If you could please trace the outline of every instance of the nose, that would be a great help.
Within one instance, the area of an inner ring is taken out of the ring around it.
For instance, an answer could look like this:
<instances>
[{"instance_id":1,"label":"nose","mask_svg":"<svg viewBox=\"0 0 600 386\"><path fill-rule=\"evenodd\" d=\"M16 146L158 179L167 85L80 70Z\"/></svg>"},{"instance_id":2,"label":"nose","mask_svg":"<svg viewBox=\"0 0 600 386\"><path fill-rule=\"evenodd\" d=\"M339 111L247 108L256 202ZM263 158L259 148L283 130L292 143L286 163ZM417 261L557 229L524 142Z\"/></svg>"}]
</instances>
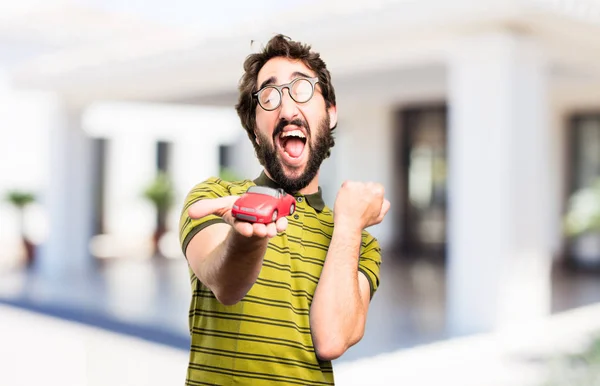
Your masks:
<instances>
[{"instance_id":1,"label":"nose","mask_svg":"<svg viewBox=\"0 0 600 386\"><path fill-rule=\"evenodd\" d=\"M282 96L280 112L280 119L285 119L291 121L298 116L299 112L296 102L292 99L289 93L289 89L285 88L282 92Z\"/></svg>"}]
</instances>

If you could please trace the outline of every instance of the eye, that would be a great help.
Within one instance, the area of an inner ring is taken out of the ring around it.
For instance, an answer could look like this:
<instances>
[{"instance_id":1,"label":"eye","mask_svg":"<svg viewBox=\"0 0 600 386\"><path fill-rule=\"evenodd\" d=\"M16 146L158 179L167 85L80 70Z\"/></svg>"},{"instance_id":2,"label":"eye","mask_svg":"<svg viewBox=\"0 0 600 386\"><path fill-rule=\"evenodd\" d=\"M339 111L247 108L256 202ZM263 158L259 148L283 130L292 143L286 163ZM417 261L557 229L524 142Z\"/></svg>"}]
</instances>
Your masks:
<instances>
[{"instance_id":1,"label":"eye","mask_svg":"<svg viewBox=\"0 0 600 386\"><path fill-rule=\"evenodd\" d=\"M293 94L295 99L299 102L306 102L311 97L312 93L312 85L308 80L304 79L300 79L294 83L293 88Z\"/></svg>"},{"instance_id":2,"label":"eye","mask_svg":"<svg viewBox=\"0 0 600 386\"><path fill-rule=\"evenodd\" d=\"M266 107L270 107L278 105L280 96L277 90L269 87L270 88L265 88L259 95L261 105L265 106Z\"/></svg>"}]
</instances>

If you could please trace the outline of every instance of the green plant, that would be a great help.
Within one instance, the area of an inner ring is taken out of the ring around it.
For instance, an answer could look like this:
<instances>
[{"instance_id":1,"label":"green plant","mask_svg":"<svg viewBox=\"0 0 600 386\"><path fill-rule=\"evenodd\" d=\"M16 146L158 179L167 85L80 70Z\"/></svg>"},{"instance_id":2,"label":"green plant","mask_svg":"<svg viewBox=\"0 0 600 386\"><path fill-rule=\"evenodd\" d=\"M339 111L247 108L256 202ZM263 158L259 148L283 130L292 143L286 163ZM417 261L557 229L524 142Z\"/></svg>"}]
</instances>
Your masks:
<instances>
[{"instance_id":1,"label":"green plant","mask_svg":"<svg viewBox=\"0 0 600 386\"><path fill-rule=\"evenodd\" d=\"M175 191L171 180L167 174L163 172L159 172L153 181L150 182L146 187L143 192L144 197L152 203L155 207L157 212L155 232L152 239L153 243L153 253L156 255L160 254L158 245L161 238L166 231L167 230L166 223L167 214L174 202Z\"/></svg>"},{"instance_id":2,"label":"green plant","mask_svg":"<svg viewBox=\"0 0 600 386\"><path fill-rule=\"evenodd\" d=\"M23 240L25 240L24 217L25 215L24 210L26 206L34 202L36 198L34 194L30 192L23 191L17 190L11 190L6 195L6 200L15 206L19 212L19 226Z\"/></svg>"},{"instance_id":3,"label":"green plant","mask_svg":"<svg viewBox=\"0 0 600 386\"><path fill-rule=\"evenodd\" d=\"M35 196L33 193L22 191L15 190L7 192L6 199L20 210L24 209L25 206L34 202L35 200Z\"/></svg>"},{"instance_id":4,"label":"green plant","mask_svg":"<svg viewBox=\"0 0 600 386\"><path fill-rule=\"evenodd\" d=\"M17 190L11 190L6 195L6 200L16 207L19 213L19 222L20 236L26 252L26 263L29 268L33 264L34 256L34 245L27 239L25 232L25 207L31 203L35 202L36 198L34 194L30 192Z\"/></svg>"},{"instance_id":5,"label":"green plant","mask_svg":"<svg viewBox=\"0 0 600 386\"><path fill-rule=\"evenodd\" d=\"M238 175L233 169L225 167L222 167L219 172L219 178L225 181L237 181L241 179Z\"/></svg>"},{"instance_id":6,"label":"green plant","mask_svg":"<svg viewBox=\"0 0 600 386\"><path fill-rule=\"evenodd\" d=\"M170 208L174 201L174 190L172 182L166 173L162 172L157 174L154 180L147 185L143 193L145 198L152 202L158 211L166 211Z\"/></svg>"},{"instance_id":7,"label":"green plant","mask_svg":"<svg viewBox=\"0 0 600 386\"><path fill-rule=\"evenodd\" d=\"M567 213L565 217L565 230L567 235L572 237L591 232L600 232L600 177L590 186L582 189L574 193L569 200Z\"/></svg>"},{"instance_id":8,"label":"green plant","mask_svg":"<svg viewBox=\"0 0 600 386\"><path fill-rule=\"evenodd\" d=\"M589 344L579 353L559 356L553 360L546 381L542 386L593 386L600 385L600 335L592 338Z\"/></svg>"}]
</instances>

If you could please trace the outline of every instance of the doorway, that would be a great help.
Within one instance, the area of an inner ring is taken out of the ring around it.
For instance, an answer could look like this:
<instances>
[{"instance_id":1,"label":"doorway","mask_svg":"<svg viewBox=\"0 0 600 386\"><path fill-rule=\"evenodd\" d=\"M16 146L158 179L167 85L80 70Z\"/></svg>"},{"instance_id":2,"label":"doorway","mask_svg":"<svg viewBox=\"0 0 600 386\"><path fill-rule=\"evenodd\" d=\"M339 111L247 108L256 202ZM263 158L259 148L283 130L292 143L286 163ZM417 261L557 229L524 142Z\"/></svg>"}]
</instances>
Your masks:
<instances>
[{"instance_id":1,"label":"doorway","mask_svg":"<svg viewBox=\"0 0 600 386\"><path fill-rule=\"evenodd\" d=\"M572 117L568 134L569 155L568 174L568 187L569 198L585 189L590 189L596 184L600 183L600 136L600 114L596 113L579 114ZM566 244L567 252L567 263L572 266L586 270L600 271L600 232L590 231L568 240ZM594 215L593 211L590 207L590 218ZM593 203L589 204L593 207Z\"/></svg>"},{"instance_id":2,"label":"doorway","mask_svg":"<svg viewBox=\"0 0 600 386\"><path fill-rule=\"evenodd\" d=\"M445 106L435 106L404 109L399 111L396 119L398 131L396 147L399 151L396 162L402 196L402 203L398 221L401 225L400 250L403 255L420 258L425 257L441 261L445 260L447 213L447 110Z\"/></svg>"}]
</instances>

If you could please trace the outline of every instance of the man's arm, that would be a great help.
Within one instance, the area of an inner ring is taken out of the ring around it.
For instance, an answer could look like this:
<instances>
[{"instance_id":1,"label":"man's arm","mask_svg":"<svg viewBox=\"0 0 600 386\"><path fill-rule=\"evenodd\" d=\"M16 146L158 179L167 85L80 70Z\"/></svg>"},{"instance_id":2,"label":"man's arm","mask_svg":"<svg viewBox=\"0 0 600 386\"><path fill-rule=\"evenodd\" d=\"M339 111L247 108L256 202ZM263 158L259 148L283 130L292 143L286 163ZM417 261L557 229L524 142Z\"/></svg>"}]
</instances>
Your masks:
<instances>
[{"instance_id":1,"label":"man's arm","mask_svg":"<svg viewBox=\"0 0 600 386\"><path fill-rule=\"evenodd\" d=\"M322 360L332 360L338 358L350 347L362 339L364 332L370 299L370 285L365 275L358 271L358 264L360 252L362 229L381 222L391 204L383 198L383 188L377 184L345 183L339 193L334 210L334 229L329 249L311 306L310 317L311 331L317 356Z\"/></svg>"},{"instance_id":2,"label":"man's arm","mask_svg":"<svg viewBox=\"0 0 600 386\"><path fill-rule=\"evenodd\" d=\"M287 227L287 219L283 218L279 219L277 223L266 224L253 224L236 220L231 216L231 208L237 197L233 196L200 200L191 206L188 211L189 218L196 219L212 214L222 217L226 223L213 224L198 232L190 241L186 250L186 257L192 270L199 280L211 290L219 302L226 305L232 305L240 301L252 287L259 275L269 238L273 237Z\"/></svg>"},{"instance_id":3,"label":"man's arm","mask_svg":"<svg viewBox=\"0 0 600 386\"><path fill-rule=\"evenodd\" d=\"M354 231L341 228L334 228L332 240L313 300L310 317L311 330L317 355L321 360L332 360L338 358L350 347L357 343L363 337L367 313L370 301L370 286L368 280L358 269L358 259L361 240L361 231Z\"/></svg>"}]
</instances>

